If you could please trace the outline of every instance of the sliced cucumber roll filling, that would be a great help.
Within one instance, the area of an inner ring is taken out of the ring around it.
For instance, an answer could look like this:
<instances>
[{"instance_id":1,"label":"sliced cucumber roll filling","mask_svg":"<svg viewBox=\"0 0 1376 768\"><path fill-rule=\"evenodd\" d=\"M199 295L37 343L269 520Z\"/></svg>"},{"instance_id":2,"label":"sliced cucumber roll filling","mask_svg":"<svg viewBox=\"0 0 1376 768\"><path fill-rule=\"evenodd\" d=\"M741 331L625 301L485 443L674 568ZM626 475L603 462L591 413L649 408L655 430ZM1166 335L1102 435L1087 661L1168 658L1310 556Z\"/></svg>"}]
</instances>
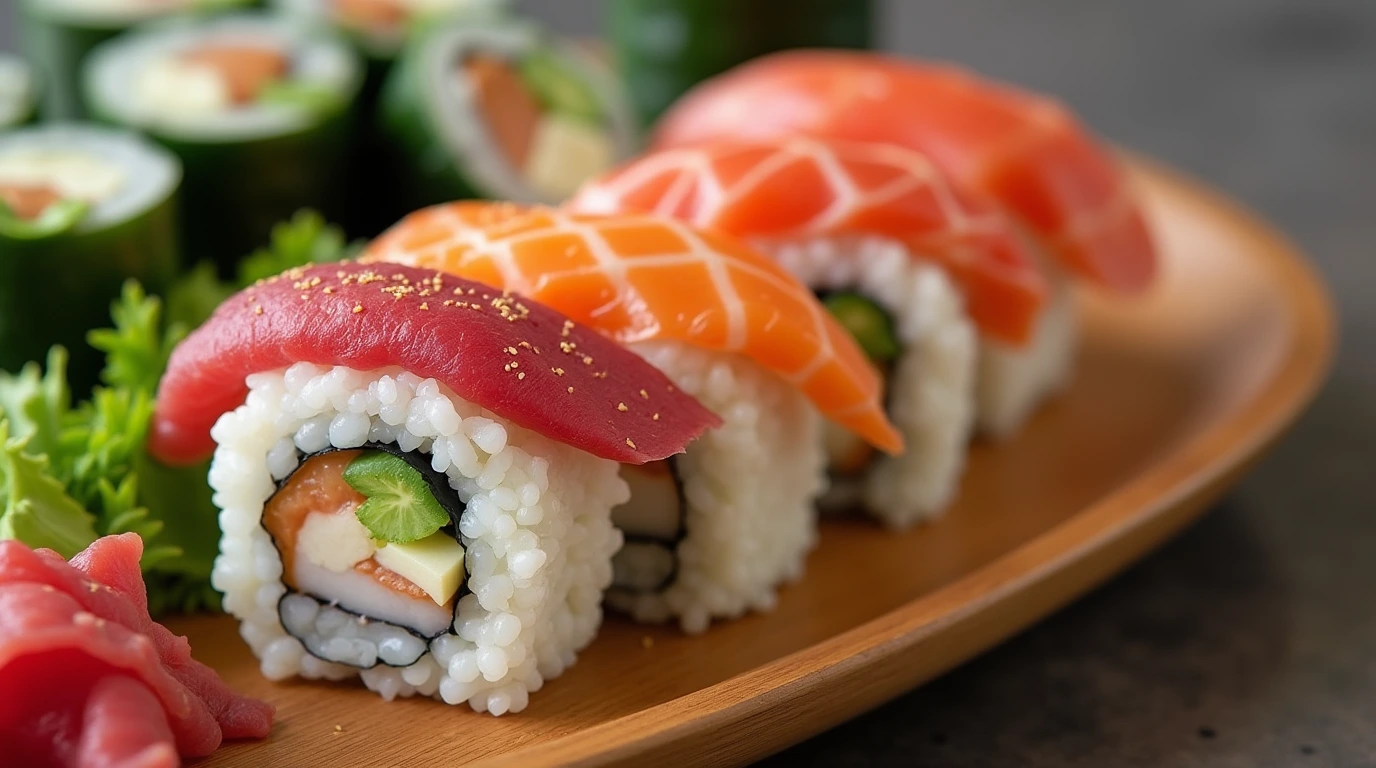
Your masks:
<instances>
[{"instance_id":1,"label":"sliced cucumber roll filling","mask_svg":"<svg viewBox=\"0 0 1376 768\"><path fill-rule=\"evenodd\" d=\"M398 667L414 663L426 650L429 640L450 630L458 597L462 596L466 574L463 548L454 533L464 507L441 473L434 472L426 455L404 452L394 445L370 444L359 450L330 450L307 457L282 483L264 508L263 523L283 561L283 581L289 590L277 607L284 627L318 658L364 668L381 663Z\"/></svg>"},{"instance_id":2,"label":"sliced cucumber roll filling","mask_svg":"<svg viewBox=\"0 0 1376 768\"><path fill-rule=\"evenodd\" d=\"M656 593L668 588L677 574L677 548L686 533L685 522L687 505L675 461L669 459L641 465L623 465L621 475L630 487L632 499L612 510L612 523L624 533L625 545L613 558L613 588L635 593Z\"/></svg>"},{"instance_id":3,"label":"sliced cucumber roll filling","mask_svg":"<svg viewBox=\"0 0 1376 768\"><path fill-rule=\"evenodd\" d=\"M874 365L887 379L903 352L892 315L875 300L858 292L844 291L819 292L818 296L828 311L855 339ZM829 422L825 425L824 438L829 461L829 472L836 477L854 477L865 473L879 454L873 446L852 432Z\"/></svg>"}]
</instances>

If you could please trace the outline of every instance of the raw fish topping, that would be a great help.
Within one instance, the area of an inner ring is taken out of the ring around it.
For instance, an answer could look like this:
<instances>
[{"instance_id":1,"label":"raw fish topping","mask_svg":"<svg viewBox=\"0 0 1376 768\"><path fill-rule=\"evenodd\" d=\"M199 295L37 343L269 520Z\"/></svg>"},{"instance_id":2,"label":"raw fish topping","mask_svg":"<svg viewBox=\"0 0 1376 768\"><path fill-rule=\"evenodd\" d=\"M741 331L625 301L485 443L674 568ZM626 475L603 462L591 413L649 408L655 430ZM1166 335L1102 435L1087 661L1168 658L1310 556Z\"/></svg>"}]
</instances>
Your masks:
<instances>
[{"instance_id":1,"label":"raw fish topping","mask_svg":"<svg viewBox=\"0 0 1376 768\"><path fill-rule=\"evenodd\" d=\"M161 383L149 449L159 460L179 464L199 460L214 450L209 430L220 415L237 407L247 395L246 376L303 362L368 370L395 367L444 383L460 396L517 424L601 457L627 463L642 463L676 454L719 419L694 399L676 389L662 373L612 341L534 301L458 277L404 266L364 267L346 262L295 269L256 284L226 300L210 319L176 349Z\"/></svg>"},{"instance_id":2,"label":"raw fish topping","mask_svg":"<svg viewBox=\"0 0 1376 768\"><path fill-rule=\"evenodd\" d=\"M410 216L374 242L362 260L392 262L438 269L531 296L625 343L668 338L715 350L740 353L781 376L809 397L822 413L887 451L901 452L903 440L882 411L882 379L852 338L822 307L808 289L772 261L738 241L667 218L647 215L593 216L542 209L524 210L509 204L455 203L427 208ZM569 373L585 367L581 351L568 350L564 357ZM624 401L634 409L640 398Z\"/></svg>"},{"instance_id":3,"label":"raw fish topping","mask_svg":"<svg viewBox=\"0 0 1376 768\"><path fill-rule=\"evenodd\" d=\"M1030 251L1006 216L989 200L957 189L925 154L895 145L791 137L756 141L725 141L652 153L584 187L566 207L585 213L653 212L750 239L795 240L852 235L881 235L903 242L917 257L936 259L962 285L969 313L985 331L1013 344L1027 341L1044 298L1044 284Z\"/></svg>"},{"instance_id":4,"label":"raw fish topping","mask_svg":"<svg viewBox=\"0 0 1376 768\"><path fill-rule=\"evenodd\" d=\"M1150 284L1156 269L1155 249L1139 205L1119 164L1065 108L1050 99L987 81L955 68L869 53L838 51L793 51L762 57L694 88L668 112L657 128L655 147L664 148L743 138L757 139L804 135L858 141L894 143L922 152L959 183L993 198L1010 210L1066 268L1109 289L1125 292L1140 291Z\"/></svg>"}]
</instances>

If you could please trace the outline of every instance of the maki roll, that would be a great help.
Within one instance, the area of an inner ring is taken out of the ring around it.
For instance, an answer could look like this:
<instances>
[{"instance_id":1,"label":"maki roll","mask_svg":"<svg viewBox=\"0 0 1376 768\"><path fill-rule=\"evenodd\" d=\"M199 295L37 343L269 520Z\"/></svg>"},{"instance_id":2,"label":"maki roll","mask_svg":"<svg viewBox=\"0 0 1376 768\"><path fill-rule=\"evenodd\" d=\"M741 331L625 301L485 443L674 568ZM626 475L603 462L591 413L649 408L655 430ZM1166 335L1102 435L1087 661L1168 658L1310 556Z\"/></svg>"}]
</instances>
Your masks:
<instances>
[{"instance_id":1,"label":"maki roll","mask_svg":"<svg viewBox=\"0 0 1376 768\"><path fill-rule=\"evenodd\" d=\"M858 52L810 51L782 53L759 59L705 83L684 97L659 124L654 142L661 148L692 145L719 139L776 138L800 134L844 140L892 143L923 153L954 182L1003 206L1033 242L1050 292L1029 344L1017 348L988 337L982 345L978 388L979 424L985 432L1001 437L1015 432L1039 402L1069 379L1077 338L1072 283L1079 281L1125 296L1147 290L1157 267L1155 249L1139 203L1119 163L1066 109L1049 99L978 78L956 68Z\"/></svg>"},{"instance_id":2,"label":"maki roll","mask_svg":"<svg viewBox=\"0 0 1376 768\"><path fill-rule=\"evenodd\" d=\"M224 532L212 579L269 679L359 677L385 698L423 694L497 715L523 710L531 693L566 669L599 628L602 592L612 579L611 559L622 543L609 512L630 496L617 466L664 460L720 420L650 366L596 332L528 299L430 270L388 266L384 272L346 262L290 270L231 297L174 352L159 391L149 451L165 463L192 463L214 451L209 475ZM545 364L562 343L576 343L609 364L608 376L587 381L573 394ZM661 418L618 410L615 405L652 389L661 400Z\"/></svg>"},{"instance_id":3,"label":"maki roll","mask_svg":"<svg viewBox=\"0 0 1376 768\"><path fill-rule=\"evenodd\" d=\"M753 58L789 48L869 48L873 46L874 4L871 0L609 0L607 13L608 27L620 71L632 95L643 124L652 124L676 99L700 81L716 75Z\"/></svg>"},{"instance_id":4,"label":"maki roll","mask_svg":"<svg viewBox=\"0 0 1376 768\"><path fill-rule=\"evenodd\" d=\"M922 154L896 146L794 138L771 141L723 141L696 147L652 153L584 187L567 205L572 210L588 213L648 212L671 216L748 240L806 283L888 379L886 410L903 433L910 450L900 456L884 457L850 433L833 425L825 437L832 480L823 507L841 510L859 505L897 528L940 514L956 495L975 415L976 329L1014 348L1029 341L1045 291L1031 253L1013 226L992 203L956 190Z\"/></svg>"},{"instance_id":5,"label":"maki roll","mask_svg":"<svg viewBox=\"0 0 1376 768\"><path fill-rule=\"evenodd\" d=\"M632 152L636 144L628 105L611 72L585 50L550 37L533 24L514 19L492 19L485 21L459 21L438 27L418 40L405 53L385 84L382 100L382 126L405 157L417 206L473 196L530 202L559 202L589 177L601 173Z\"/></svg>"},{"instance_id":6,"label":"maki roll","mask_svg":"<svg viewBox=\"0 0 1376 768\"><path fill-rule=\"evenodd\" d=\"M199 21L182 20L134 32L96 48L87 64L85 82L92 111L107 121L144 131L174 151L187 167L183 204L188 250L197 258L214 258L227 276L239 258L267 240L271 227L306 206L332 214L340 208L351 115L350 106L362 80L359 58L341 41L268 16L247 14Z\"/></svg>"},{"instance_id":7,"label":"maki roll","mask_svg":"<svg viewBox=\"0 0 1376 768\"><path fill-rule=\"evenodd\" d=\"M632 497L611 514L629 542L617 558L609 604L647 622L676 617L687 632L703 632L713 619L773 608L779 586L800 576L817 535L814 502L826 483L818 412L886 451L900 453L904 442L882 411L882 380L848 333L823 308L808 289L768 259L733 239L698 231L671 219L638 215L595 217L500 204L458 203L418 211L374 242L363 258L439 269L533 297L625 344L669 376L676 388L641 390L615 405L618 412L669 418L662 396L680 391L693 395L724 419L668 462L623 469ZM540 358L571 394L612 374L615 367L571 337Z\"/></svg>"},{"instance_id":8,"label":"maki roll","mask_svg":"<svg viewBox=\"0 0 1376 768\"><path fill-rule=\"evenodd\" d=\"M30 122L35 118L37 93L36 83L31 70L23 60L14 56L0 54L0 130L16 127Z\"/></svg>"},{"instance_id":9,"label":"maki roll","mask_svg":"<svg viewBox=\"0 0 1376 768\"><path fill-rule=\"evenodd\" d=\"M95 46L140 24L164 18L171 14L209 13L251 5L251 0L18 0L21 29L20 39L29 60L33 62L44 84L42 110L46 120L76 119L87 115L80 87L81 71L86 58Z\"/></svg>"},{"instance_id":10,"label":"maki roll","mask_svg":"<svg viewBox=\"0 0 1376 768\"><path fill-rule=\"evenodd\" d=\"M29 360L41 359L51 343L61 344L70 349L72 378L77 387L94 384L102 358L84 342L88 329L108 323L109 309L127 278L137 278L153 291L162 290L172 278L178 264L175 201L182 170L176 158L163 149L127 132L82 125L51 124L0 133L0 368L15 370Z\"/></svg>"}]
</instances>

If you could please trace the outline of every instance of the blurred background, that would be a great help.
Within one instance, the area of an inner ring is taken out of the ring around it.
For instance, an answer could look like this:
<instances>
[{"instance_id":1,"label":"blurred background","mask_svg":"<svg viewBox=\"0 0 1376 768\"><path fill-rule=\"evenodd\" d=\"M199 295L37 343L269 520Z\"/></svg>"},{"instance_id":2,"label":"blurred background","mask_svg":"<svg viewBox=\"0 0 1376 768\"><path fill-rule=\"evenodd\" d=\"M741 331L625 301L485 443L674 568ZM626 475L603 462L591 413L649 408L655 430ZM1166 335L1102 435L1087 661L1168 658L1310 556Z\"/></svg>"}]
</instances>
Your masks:
<instances>
[{"instance_id":1,"label":"blurred background","mask_svg":"<svg viewBox=\"0 0 1376 768\"><path fill-rule=\"evenodd\" d=\"M1265 215L1311 255L1339 302L1344 338L1336 369L1322 396L1289 437L1208 517L1173 543L1100 590L986 656L868 715L775 758L777 765L1084 766L1376 766L1376 614L1371 598L1376 562L1369 552L1376 539L1376 301L1376 4L1368 0L959 0L892 0L875 4L875 42L884 49L959 62L994 77L1053 94L1105 137L1202 178ZM517 6L569 36L597 37L603 29L604 6L592 0L527 0ZM16 0L0 0L0 51L17 47Z\"/></svg>"}]
</instances>

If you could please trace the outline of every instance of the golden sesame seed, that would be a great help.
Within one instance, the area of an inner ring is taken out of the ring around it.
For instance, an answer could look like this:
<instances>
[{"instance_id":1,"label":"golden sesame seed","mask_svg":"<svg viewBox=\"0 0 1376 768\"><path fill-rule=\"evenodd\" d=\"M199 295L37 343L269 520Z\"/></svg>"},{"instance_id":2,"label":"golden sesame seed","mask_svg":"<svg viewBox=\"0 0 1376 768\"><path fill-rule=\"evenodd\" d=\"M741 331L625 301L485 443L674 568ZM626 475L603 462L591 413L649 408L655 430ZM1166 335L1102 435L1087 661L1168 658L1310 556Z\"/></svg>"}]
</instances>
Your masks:
<instances>
[{"instance_id":1,"label":"golden sesame seed","mask_svg":"<svg viewBox=\"0 0 1376 768\"><path fill-rule=\"evenodd\" d=\"M509 373L512 369L512 363L508 363L504 365L504 370Z\"/></svg>"},{"instance_id":2,"label":"golden sesame seed","mask_svg":"<svg viewBox=\"0 0 1376 768\"><path fill-rule=\"evenodd\" d=\"M649 396L646 390L642 389L638 391L640 395L643 399L647 399L650 397Z\"/></svg>"},{"instance_id":3,"label":"golden sesame seed","mask_svg":"<svg viewBox=\"0 0 1376 768\"><path fill-rule=\"evenodd\" d=\"M621 412L627 412L629 409L624 402L619 402L617 406L617 410Z\"/></svg>"},{"instance_id":4,"label":"golden sesame seed","mask_svg":"<svg viewBox=\"0 0 1376 768\"><path fill-rule=\"evenodd\" d=\"M531 349L532 345L527 341L520 341L517 346L527 349Z\"/></svg>"},{"instance_id":5,"label":"golden sesame seed","mask_svg":"<svg viewBox=\"0 0 1376 768\"><path fill-rule=\"evenodd\" d=\"M365 310L360 304L355 304L352 310L352 312L356 314L361 313Z\"/></svg>"},{"instance_id":6,"label":"golden sesame seed","mask_svg":"<svg viewBox=\"0 0 1376 768\"><path fill-rule=\"evenodd\" d=\"M560 367L554 367L551 369L557 376L561 376L565 375L565 370Z\"/></svg>"},{"instance_id":7,"label":"golden sesame seed","mask_svg":"<svg viewBox=\"0 0 1376 768\"><path fill-rule=\"evenodd\" d=\"M636 445L631 438L626 438L625 442L627 446L633 449L636 449Z\"/></svg>"},{"instance_id":8,"label":"golden sesame seed","mask_svg":"<svg viewBox=\"0 0 1376 768\"><path fill-rule=\"evenodd\" d=\"M592 365L593 361L592 357L587 355L583 355L582 361L584 365Z\"/></svg>"},{"instance_id":9,"label":"golden sesame seed","mask_svg":"<svg viewBox=\"0 0 1376 768\"><path fill-rule=\"evenodd\" d=\"M657 412L652 415L652 420L654 421L658 421L661 415Z\"/></svg>"},{"instance_id":10,"label":"golden sesame seed","mask_svg":"<svg viewBox=\"0 0 1376 768\"><path fill-rule=\"evenodd\" d=\"M428 302L422 302L419 308L422 310L428 310Z\"/></svg>"},{"instance_id":11,"label":"golden sesame seed","mask_svg":"<svg viewBox=\"0 0 1376 768\"><path fill-rule=\"evenodd\" d=\"M258 305L259 306L255 306L253 310L255 315L261 316L264 310L263 310L262 306Z\"/></svg>"},{"instance_id":12,"label":"golden sesame seed","mask_svg":"<svg viewBox=\"0 0 1376 768\"><path fill-rule=\"evenodd\" d=\"M567 386L567 391L570 395L574 392L574 387L570 386L568 388Z\"/></svg>"},{"instance_id":13,"label":"golden sesame seed","mask_svg":"<svg viewBox=\"0 0 1376 768\"><path fill-rule=\"evenodd\" d=\"M505 351L509 354L514 356L518 354L518 349L513 346L508 346Z\"/></svg>"},{"instance_id":14,"label":"golden sesame seed","mask_svg":"<svg viewBox=\"0 0 1376 768\"><path fill-rule=\"evenodd\" d=\"M523 380L526 376L525 372L519 372L517 376L518 380Z\"/></svg>"},{"instance_id":15,"label":"golden sesame seed","mask_svg":"<svg viewBox=\"0 0 1376 768\"><path fill-rule=\"evenodd\" d=\"M322 291L327 295L333 295L335 291L334 286L326 286Z\"/></svg>"}]
</instances>

